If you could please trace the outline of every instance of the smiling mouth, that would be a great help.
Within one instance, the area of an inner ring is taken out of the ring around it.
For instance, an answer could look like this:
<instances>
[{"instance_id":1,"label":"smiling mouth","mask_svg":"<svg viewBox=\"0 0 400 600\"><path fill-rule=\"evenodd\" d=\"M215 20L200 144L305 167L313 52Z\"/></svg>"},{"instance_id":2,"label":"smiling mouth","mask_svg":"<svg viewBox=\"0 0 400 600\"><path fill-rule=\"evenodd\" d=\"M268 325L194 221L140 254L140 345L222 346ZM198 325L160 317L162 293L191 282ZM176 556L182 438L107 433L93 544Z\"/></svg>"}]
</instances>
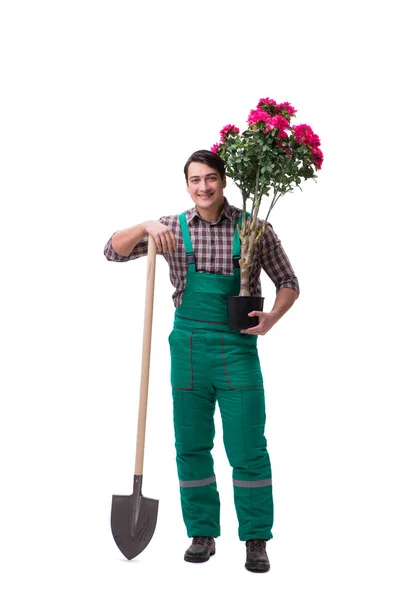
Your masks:
<instances>
[{"instance_id":1,"label":"smiling mouth","mask_svg":"<svg viewBox=\"0 0 400 600\"><path fill-rule=\"evenodd\" d=\"M198 196L202 199L206 199L204 200L211 198L213 194L214 193L209 193L211 194L198 194Z\"/></svg>"}]
</instances>

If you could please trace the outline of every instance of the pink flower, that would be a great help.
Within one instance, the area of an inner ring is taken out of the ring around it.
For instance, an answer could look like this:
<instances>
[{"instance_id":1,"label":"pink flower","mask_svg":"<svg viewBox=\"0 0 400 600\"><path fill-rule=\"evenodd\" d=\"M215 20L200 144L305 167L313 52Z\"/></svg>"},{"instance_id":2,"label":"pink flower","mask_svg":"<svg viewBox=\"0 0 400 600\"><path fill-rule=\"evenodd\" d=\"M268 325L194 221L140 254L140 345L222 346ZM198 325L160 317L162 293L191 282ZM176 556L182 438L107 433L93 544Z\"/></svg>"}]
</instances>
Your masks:
<instances>
[{"instance_id":1,"label":"pink flower","mask_svg":"<svg viewBox=\"0 0 400 600\"><path fill-rule=\"evenodd\" d=\"M317 147L313 147L312 150L312 158L315 165L317 169L320 169L322 165L324 157L322 151Z\"/></svg>"},{"instance_id":2,"label":"pink flower","mask_svg":"<svg viewBox=\"0 0 400 600\"><path fill-rule=\"evenodd\" d=\"M270 117L267 123L267 127L270 131L271 130L275 128L281 131L285 129L289 128L289 124L287 120L282 116L281 115L277 115L273 117Z\"/></svg>"},{"instance_id":3,"label":"pink flower","mask_svg":"<svg viewBox=\"0 0 400 600\"><path fill-rule=\"evenodd\" d=\"M270 98L264 98L259 100L257 108L264 111L268 114L273 117L277 115L280 115L290 120L291 116L295 115L296 109L288 102L284 102L277 105L276 101Z\"/></svg>"},{"instance_id":4,"label":"pink flower","mask_svg":"<svg viewBox=\"0 0 400 600\"><path fill-rule=\"evenodd\" d=\"M259 110L251 110L248 118L247 121L250 125L253 125L261 121L268 123L270 116L267 112L257 109Z\"/></svg>"},{"instance_id":5,"label":"pink flower","mask_svg":"<svg viewBox=\"0 0 400 600\"><path fill-rule=\"evenodd\" d=\"M257 107L257 109L261 109L264 106L268 107L269 106L276 107L278 106L275 100L268 98L263 98L259 100Z\"/></svg>"},{"instance_id":6,"label":"pink flower","mask_svg":"<svg viewBox=\"0 0 400 600\"><path fill-rule=\"evenodd\" d=\"M220 131L221 141L224 142L227 135L230 134L239 133L239 128L236 127L236 126L229 124L228 124Z\"/></svg>"},{"instance_id":7,"label":"pink flower","mask_svg":"<svg viewBox=\"0 0 400 600\"><path fill-rule=\"evenodd\" d=\"M319 136L312 131L311 127L305 124L301 124L297 126L293 126L293 130L296 140L300 144L304 144L313 148L317 148L320 144L320 140Z\"/></svg>"},{"instance_id":8,"label":"pink flower","mask_svg":"<svg viewBox=\"0 0 400 600\"><path fill-rule=\"evenodd\" d=\"M221 145L222 147L222 144L216 143L211 147L210 151L216 154L218 153L218 150Z\"/></svg>"},{"instance_id":9,"label":"pink flower","mask_svg":"<svg viewBox=\"0 0 400 600\"><path fill-rule=\"evenodd\" d=\"M288 102L286 102L279 104L277 107L279 111L281 111L286 112L289 117L294 115L296 113L296 109Z\"/></svg>"}]
</instances>

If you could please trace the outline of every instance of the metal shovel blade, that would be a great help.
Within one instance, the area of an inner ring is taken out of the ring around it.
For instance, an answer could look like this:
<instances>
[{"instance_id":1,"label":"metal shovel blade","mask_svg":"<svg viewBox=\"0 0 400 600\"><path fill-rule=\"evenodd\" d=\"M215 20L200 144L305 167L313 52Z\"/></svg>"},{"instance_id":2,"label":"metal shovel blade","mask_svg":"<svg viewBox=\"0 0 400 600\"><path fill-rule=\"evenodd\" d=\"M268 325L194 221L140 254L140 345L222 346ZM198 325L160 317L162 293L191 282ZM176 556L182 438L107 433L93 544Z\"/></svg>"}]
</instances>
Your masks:
<instances>
[{"instance_id":1,"label":"metal shovel blade","mask_svg":"<svg viewBox=\"0 0 400 600\"><path fill-rule=\"evenodd\" d=\"M111 528L114 539L118 547L124 556L129 560L133 559L137 556L147 547L153 536L157 521L158 509L159 500L144 498L141 493L142 476L135 476L134 481L134 490L131 496L113 495L112 499L111 520Z\"/></svg>"}]
</instances>

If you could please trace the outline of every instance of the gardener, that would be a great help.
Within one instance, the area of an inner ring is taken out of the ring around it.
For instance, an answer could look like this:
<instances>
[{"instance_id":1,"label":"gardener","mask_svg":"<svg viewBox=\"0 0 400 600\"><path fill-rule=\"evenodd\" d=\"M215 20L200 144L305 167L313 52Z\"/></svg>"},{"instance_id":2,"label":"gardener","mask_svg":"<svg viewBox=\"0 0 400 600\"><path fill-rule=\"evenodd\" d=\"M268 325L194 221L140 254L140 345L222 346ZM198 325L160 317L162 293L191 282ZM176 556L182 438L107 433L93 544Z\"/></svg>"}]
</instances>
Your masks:
<instances>
[{"instance_id":1,"label":"gardener","mask_svg":"<svg viewBox=\"0 0 400 600\"><path fill-rule=\"evenodd\" d=\"M226 297L239 294L240 270L233 256L241 248L236 227L242 211L228 204L223 192L226 185L225 166L222 159L211 151L201 150L191 155L184 168L188 192L196 206L180 215L163 217L158 221L148 221L117 232L109 240L104 251L108 261L127 261L147 255L148 235L154 236L158 253L162 253L169 265L171 281L174 287L173 300L176 308L174 327L169 339L171 355L171 376L177 461L183 517L192 545L185 551L184 560L192 562L204 562L215 553L215 538L220 535L220 505L211 452L213 446L215 403L218 399L222 419L224 444L233 473L234 500L239 524L239 538L246 542L246 568L251 571L269 571L266 541L272 538L273 506L270 463L264 435L265 423L265 404L262 376L256 347L257 335L265 335L292 305L299 294L298 281L277 236L269 224L256 248L250 280L250 295L261 295L260 272L262 267L274 283L278 292L272 311L249 313L259 319L259 325L242 332L231 331L228 326Z\"/></svg>"}]
</instances>

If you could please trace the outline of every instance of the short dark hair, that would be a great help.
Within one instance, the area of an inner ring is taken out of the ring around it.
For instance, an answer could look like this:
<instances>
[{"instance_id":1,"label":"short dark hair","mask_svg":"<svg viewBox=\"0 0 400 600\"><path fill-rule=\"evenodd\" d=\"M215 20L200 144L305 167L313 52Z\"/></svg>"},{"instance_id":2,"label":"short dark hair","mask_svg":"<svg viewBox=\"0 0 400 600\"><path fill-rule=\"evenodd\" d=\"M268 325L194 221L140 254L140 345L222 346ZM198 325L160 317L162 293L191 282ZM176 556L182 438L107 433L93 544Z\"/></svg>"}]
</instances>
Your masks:
<instances>
[{"instance_id":1,"label":"short dark hair","mask_svg":"<svg viewBox=\"0 0 400 600\"><path fill-rule=\"evenodd\" d=\"M184 171L186 182L188 182L188 171L189 165L193 162L198 162L203 163L207 165L212 168L216 169L219 173L223 180L225 176L225 164L222 158L216 154L208 150L200 150L193 153L188 159L184 167Z\"/></svg>"}]
</instances>

